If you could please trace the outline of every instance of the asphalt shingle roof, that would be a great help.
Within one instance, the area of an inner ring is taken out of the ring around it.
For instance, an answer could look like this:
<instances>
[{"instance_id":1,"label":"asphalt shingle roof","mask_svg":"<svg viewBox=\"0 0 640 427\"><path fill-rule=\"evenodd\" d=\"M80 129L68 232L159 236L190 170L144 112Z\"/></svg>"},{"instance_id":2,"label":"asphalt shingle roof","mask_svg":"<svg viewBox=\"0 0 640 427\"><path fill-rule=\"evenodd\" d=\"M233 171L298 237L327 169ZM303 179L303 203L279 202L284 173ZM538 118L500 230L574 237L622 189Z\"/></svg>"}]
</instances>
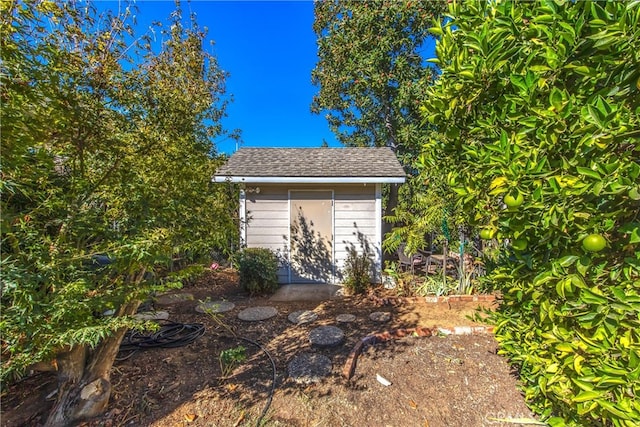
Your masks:
<instances>
[{"instance_id":1,"label":"asphalt shingle roof","mask_svg":"<svg viewBox=\"0 0 640 427\"><path fill-rule=\"evenodd\" d=\"M225 165L217 171L216 176L237 177L383 177L405 177L405 172L391 149L386 147L356 148L348 147L346 148L241 148L230 157Z\"/></svg>"}]
</instances>

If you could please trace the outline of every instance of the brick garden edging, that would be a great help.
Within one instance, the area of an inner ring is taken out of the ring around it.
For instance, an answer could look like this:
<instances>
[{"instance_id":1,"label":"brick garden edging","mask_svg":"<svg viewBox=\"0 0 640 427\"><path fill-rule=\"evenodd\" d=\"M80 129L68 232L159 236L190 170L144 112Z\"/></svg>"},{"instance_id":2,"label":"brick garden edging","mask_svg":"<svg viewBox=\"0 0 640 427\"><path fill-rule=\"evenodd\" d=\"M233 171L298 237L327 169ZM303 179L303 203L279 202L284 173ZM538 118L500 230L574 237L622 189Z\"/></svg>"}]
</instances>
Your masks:
<instances>
[{"instance_id":1,"label":"brick garden edging","mask_svg":"<svg viewBox=\"0 0 640 427\"><path fill-rule=\"evenodd\" d=\"M393 339L402 338L407 336L428 337L438 333L446 335L476 335L493 334L493 326L456 326L452 328L443 328L437 327L431 328L423 327L409 328L405 329L401 328L390 332L388 331L372 334L365 337L358 342L351 351L346 361L342 371L343 376L348 380L351 379L355 371L358 358L365 346L372 345L383 342L389 341Z\"/></svg>"},{"instance_id":2,"label":"brick garden edging","mask_svg":"<svg viewBox=\"0 0 640 427\"><path fill-rule=\"evenodd\" d=\"M423 300L427 303L433 303L456 302L492 302L496 300L496 296L491 294L484 294L480 295L459 295L439 296L441 297L433 296L425 296Z\"/></svg>"},{"instance_id":3,"label":"brick garden edging","mask_svg":"<svg viewBox=\"0 0 640 427\"><path fill-rule=\"evenodd\" d=\"M453 302L484 302L491 303L499 299L499 296L492 294L455 295L441 296L408 297L379 297L372 294L367 297L376 304L380 306L404 304L407 303L413 304L426 303L445 303L449 304Z\"/></svg>"}]
</instances>

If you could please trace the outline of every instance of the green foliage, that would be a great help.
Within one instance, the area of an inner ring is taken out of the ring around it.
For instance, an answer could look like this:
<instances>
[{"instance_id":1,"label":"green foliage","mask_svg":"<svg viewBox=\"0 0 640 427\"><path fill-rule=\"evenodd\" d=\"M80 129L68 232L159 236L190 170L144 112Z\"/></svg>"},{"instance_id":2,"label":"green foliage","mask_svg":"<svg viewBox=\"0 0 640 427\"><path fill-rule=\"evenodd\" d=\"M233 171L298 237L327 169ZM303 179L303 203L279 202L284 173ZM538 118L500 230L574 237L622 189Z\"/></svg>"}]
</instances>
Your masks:
<instances>
[{"instance_id":1,"label":"green foliage","mask_svg":"<svg viewBox=\"0 0 640 427\"><path fill-rule=\"evenodd\" d=\"M408 252L414 253L427 247L426 236L433 235L432 245L445 244L445 237L443 233L443 221L446 221L448 227L453 229L464 226L466 222L466 218L462 211L456 206L456 196L450 189L446 181L446 176L441 173L442 168L432 167L424 156L419 156L414 163L417 172L415 176L409 176L407 183L400 188L398 196L398 204L393 210L393 214L384 216L384 220L394 225L390 233L385 236L383 247L386 252L393 253L404 242ZM458 243L457 234L450 236L452 240L447 243L454 248Z\"/></svg>"},{"instance_id":2,"label":"green foliage","mask_svg":"<svg viewBox=\"0 0 640 427\"><path fill-rule=\"evenodd\" d=\"M232 336L236 337L236 334L232 327L226 323L223 319L223 313L218 312L208 305L206 304L210 303L210 298L206 298L205 300L199 300L200 305L204 307L204 313L208 315L214 323L218 325ZM218 307L217 303L215 307Z\"/></svg>"},{"instance_id":3,"label":"green foliage","mask_svg":"<svg viewBox=\"0 0 640 427\"><path fill-rule=\"evenodd\" d=\"M432 18L444 10L444 1L418 1L411 3L388 1L376 3L357 1L336 2L316 2L314 8L314 30L318 38L318 63L312 74L312 82L320 88L319 93L313 98L312 111L319 114L325 110L330 127L342 143L349 146L390 146L402 157L419 149L420 128L419 101L423 97L425 85L421 82L426 68L420 53L428 39L432 38L429 32Z\"/></svg>"},{"instance_id":4,"label":"green foliage","mask_svg":"<svg viewBox=\"0 0 640 427\"><path fill-rule=\"evenodd\" d=\"M415 293L415 289L417 286L418 277L410 272L401 270L396 262L391 262L387 261L384 273L389 278L390 282L394 286L393 288L398 296L413 296Z\"/></svg>"},{"instance_id":5,"label":"green foliage","mask_svg":"<svg viewBox=\"0 0 640 427\"><path fill-rule=\"evenodd\" d=\"M425 96L425 91L435 74L435 69L424 61L422 54L427 44L434 40L429 31L434 17L438 17L445 11L445 0L407 2L393 1L317 1L314 6L314 28L318 41L318 62L312 73L312 82L320 88L311 105L312 112L325 115L333 132L341 143L347 146L388 146L392 149L409 174L413 174L413 162L425 138L421 130L420 102ZM408 208L395 212L391 210L399 203L398 187L384 185L383 190L383 207L387 220L398 222L401 227L403 221L424 220L429 228L436 223L429 221L430 216L424 217ZM406 189L404 205L412 202L412 189ZM409 248L414 249L415 235L409 235ZM439 209L434 206L429 208L433 213ZM430 76L427 82L424 78L425 72ZM435 205L441 204L441 200L435 199ZM395 246L386 249L393 251Z\"/></svg>"},{"instance_id":6,"label":"green foliage","mask_svg":"<svg viewBox=\"0 0 640 427\"><path fill-rule=\"evenodd\" d=\"M219 357L219 361L221 372L222 378L228 378L232 373L235 368L246 361L246 348L243 346L239 346L237 347L228 349L221 351Z\"/></svg>"},{"instance_id":7,"label":"green foliage","mask_svg":"<svg viewBox=\"0 0 640 427\"><path fill-rule=\"evenodd\" d=\"M239 274L239 282L242 287L251 294L273 293L278 287L277 277L278 263L278 258L271 250L264 248L246 248L237 254L237 263Z\"/></svg>"},{"instance_id":8,"label":"green foliage","mask_svg":"<svg viewBox=\"0 0 640 427\"><path fill-rule=\"evenodd\" d=\"M350 295L364 293L371 286L371 268L372 262L369 254L365 252L359 253L356 248L352 246L348 250L347 256L343 270L344 278L344 287Z\"/></svg>"},{"instance_id":9,"label":"green foliage","mask_svg":"<svg viewBox=\"0 0 640 427\"><path fill-rule=\"evenodd\" d=\"M475 291L483 289L475 276L478 271L464 272L458 267L458 278L450 276L452 275L432 274L415 275L408 271L399 271L397 265L391 261L384 270L385 274L390 277L395 284L395 292L400 296L416 296L420 297L429 296L445 296L455 294L471 294Z\"/></svg>"},{"instance_id":10,"label":"green foliage","mask_svg":"<svg viewBox=\"0 0 640 427\"><path fill-rule=\"evenodd\" d=\"M457 293L458 284L459 282L450 276L434 275L425 275L420 282L416 283L413 294L417 296L426 296L430 295L437 296L445 296Z\"/></svg>"},{"instance_id":11,"label":"green foliage","mask_svg":"<svg viewBox=\"0 0 640 427\"><path fill-rule=\"evenodd\" d=\"M475 289L477 271L475 265L465 266L463 262L459 262L456 268L457 270L457 286L456 290L458 294L470 294L474 293Z\"/></svg>"},{"instance_id":12,"label":"green foliage","mask_svg":"<svg viewBox=\"0 0 640 427\"><path fill-rule=\"evenodd\" d=\"M503 302L492 316L502 354L518 367L525 393L532 407L551 425L636 425L640 417L640 250L640 164L640 27L640 4L636 2L566 2L562 1L502 2L471 1L450 3L450 19L433 29L440 39L436 47L436 60L443 73L427 95L422 114L438 130L424 147L423 154L448 172L448 181L474 225L497 228L496 239L503 243L497 263L487 278L502 290ZM582 247L582 240L593 232L604 236L608 245L600 252L589 252ZM510 209L503 205L505 196L514 197Z\"/></svg>"},{"instance_id":13,"label":"green foliage","mask_svg":"<svg viewBox=\"0 0 640 427\"><path fill-rule=\"evenodd\" d=\"M149 34L135 35L129 25L134 11L128 7L118 16L108 11L100 16L90 3L46 2L0 2L2 114L1 245L2 282L1 287L2 377L33 363L51 358L68 345L95 348L116 331L136 325L127 313L152 292L179 285L181 271L170 272L173 260L187 253L195 254L226 246L238 229L230 212L236 202L233 189L213 187L210 178L223 158L216 156L213 139L225 133L219 125L225 111L224 74L218 67L216 59L203 51L204 33L194 21L185 29L179 10L172 14L170 29L155 27L162 35L163 45L155 46ZM107 254L110 262L100 266L93 261ZM117 316L105 317L101 313L114 308Z\"/></svg>"}]
</instances>

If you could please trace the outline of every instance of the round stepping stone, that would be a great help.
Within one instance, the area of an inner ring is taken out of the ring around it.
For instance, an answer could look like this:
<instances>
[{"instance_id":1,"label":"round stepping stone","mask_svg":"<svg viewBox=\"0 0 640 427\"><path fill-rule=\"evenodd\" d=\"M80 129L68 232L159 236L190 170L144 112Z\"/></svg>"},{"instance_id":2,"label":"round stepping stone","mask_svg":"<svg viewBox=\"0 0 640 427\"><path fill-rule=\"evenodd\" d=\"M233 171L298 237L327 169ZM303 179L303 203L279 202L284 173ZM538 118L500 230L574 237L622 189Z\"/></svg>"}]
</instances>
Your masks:
<instances>
[{"instance_id":1,"label":"round stepping stone","mask_svg":"<svg viewBox=\"0 0 640 427\"><path fill-rule=\"evenodd\" d=\"M143 312L135 314L134 317L135 319L143 321L156 320L166 320L170 317L169 316L168 312L164 311L157 311L153 312Z\"/></svg>"},{"instance_id":2,"label":"round stepping stone","mask_svg":"<svg viewBox=\"0 0 640 427\"><path fill-rule=\"evenodd\" d=\"M339 328L334 326L321 326L310 331L309 335L309 339L312 345L320 347L331 347L336 346L340 344L344 341L345 335L343 331Z\"/></svg>"},{"instance_id":3,"label":"round stepping stone","mask_svg":"<svg viewBox=\"0 0 640 427\"><path fill-rule=\"evenodd\" d=\"M268 319L273 317L277 315L277 310L275 307L267 306L262 306L260 307L250 307L243 310L238 313L238 319L245 321L260 321Z\"/></svg>"},{"instance_id":4,"label":"round stepping stone","mask_svg":"<svg viewBox=\"0 0 640 427\"><path fill-rule=\"evenodd\" d=\"M352 314L339 314L338 316L337 314L336 321L339 323L350 323L355 321L356 320L356 316Z\"/></svg>"},{"instance_id":5,"label":"round stepping stone","mask_svg":"<svg viewBox=\"0 0 640 427\"><path fill-rule=\"evenodd\" d=\"M299 325L315 321L318 317L317 313L309 310L300 310L290 313L288 316L288 320L292 323Z\"/></svg>"},{"instance_id":6,"label":"round stepping stone","mask_svg":"<svg viewBox=\"0 0 640 427\"><path fill-rule=\"evenodd\" d=\"M321 381L321 379L329 375L332 370L332 363L330 359L324 355L312 353L301 353L292 359L288 366L288 370L289 376L297 383L307 384Z\"/></svg>"},{"instance_id":7,"label":"round stepping stone","mask_svg":"<svg viewBox=\"0 0 640 427\"><path fill-rule=\"evenodd\" d=\"M374 312L369 315L370 320L374 321L375 322L388 322L391 318L391 313L387 312Z\"/></svg>"},{"instance_id":8,"label":"round stepping stone","mask_svg":"<svg viewBox=\"0 0 640 427\"><path fill-rule=\"evenodd\" d=\"M200 313L220 313L227 312L235 308L235 304L231 302L227 301L205 301L207 302L202 302L196 306L195 310Z\"/></svg>"},{"instance_id":9,"label":"round stepping stone","mask_svg":"<svg viewBox=\"0 0 640 427\"><path fill-rule=\"evenodd\" d=\"M160 305L170 305L181 302L194 300L193 294L187 293L177 293L175 294L168 294L162 295L156 298L155 302Z\"/></svg>"}]
</instances>

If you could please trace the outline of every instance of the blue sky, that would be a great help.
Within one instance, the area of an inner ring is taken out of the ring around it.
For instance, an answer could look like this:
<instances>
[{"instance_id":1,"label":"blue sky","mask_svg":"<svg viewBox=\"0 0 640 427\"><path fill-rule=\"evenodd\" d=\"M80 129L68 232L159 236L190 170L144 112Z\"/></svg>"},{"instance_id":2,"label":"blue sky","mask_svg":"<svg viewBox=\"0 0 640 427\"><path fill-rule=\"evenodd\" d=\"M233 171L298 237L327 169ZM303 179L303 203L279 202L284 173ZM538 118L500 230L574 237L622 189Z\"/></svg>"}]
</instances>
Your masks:
<instances>
[{"instance_id":1,"label":"blue sky","mask_svg":"<svg viewBox=\"0 0 640 427\"><path fill-rule=\"evenodd\" d=\"M223 123L226 129L242 129L242 147L319 147L325 139L331 147L340 147L323 116L311 114L310 109L313 95L319 90L311 84L311 72L317 61L316 39L312 29L313 17L313 1L222 1L198 0L189 2L182 1L183 16L187 18L190 12L196 13L198 25L208 28L208 38L216 43L211 47L207 46L217 58L221 68L230 73L227 83L227 90L234 98L228 109L228 116ZM153 21L165 22L175 7L174 0L153 1L138 0L136 4L138 8L137 18L139 30L143 30ZM236 148L236 142L229 139L217 143L217 148L220 153L232 154ZM118 8L118 2L100 2L99 8Z\"/></svg>"}]
</instances>

